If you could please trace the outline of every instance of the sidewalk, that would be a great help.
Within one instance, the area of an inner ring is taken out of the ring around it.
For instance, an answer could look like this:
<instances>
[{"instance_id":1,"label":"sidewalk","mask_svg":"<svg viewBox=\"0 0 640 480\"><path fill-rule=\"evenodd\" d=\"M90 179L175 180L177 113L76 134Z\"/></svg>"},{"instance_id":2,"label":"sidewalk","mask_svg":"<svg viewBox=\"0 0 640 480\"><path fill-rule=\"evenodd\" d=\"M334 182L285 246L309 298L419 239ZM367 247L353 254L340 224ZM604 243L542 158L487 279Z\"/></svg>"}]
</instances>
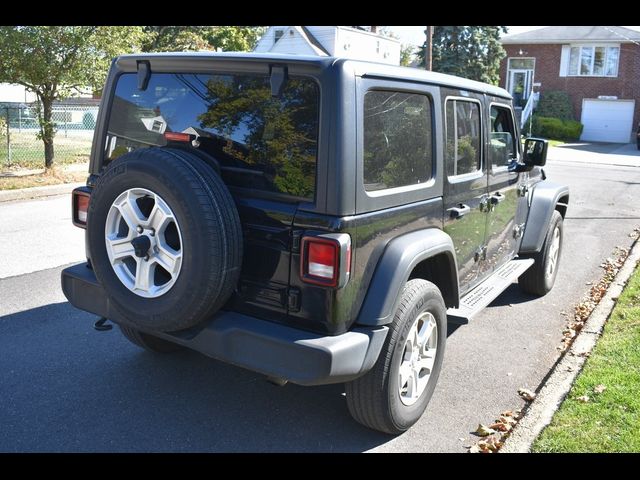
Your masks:
<instances>
[{"instance_id":1,"label":"sidewalk","mask_svg":"<svg viewBox=\"0 0 640 480\"><path fill-rule=\"evenodd\" d=\"M85 185L85 182L80 182L76 183L69 183L43 186L9 190L0 190L0 203L19 200L23 200L71 193L74 188Z\"/></svg>"},{"instance_id":2,"label":"sidewalk","mask_svg":"<svg viewBox=\"0 0 640 480\"><path fill-rule=\"evenodd\" d=\"M601 144L576 143L572 144L566 144L556 147L549 147L548 158L551 161L561 161L618 166L636 167L640 167L640 151L635 143L623 144Z\"/></svg>"}]
</instances>

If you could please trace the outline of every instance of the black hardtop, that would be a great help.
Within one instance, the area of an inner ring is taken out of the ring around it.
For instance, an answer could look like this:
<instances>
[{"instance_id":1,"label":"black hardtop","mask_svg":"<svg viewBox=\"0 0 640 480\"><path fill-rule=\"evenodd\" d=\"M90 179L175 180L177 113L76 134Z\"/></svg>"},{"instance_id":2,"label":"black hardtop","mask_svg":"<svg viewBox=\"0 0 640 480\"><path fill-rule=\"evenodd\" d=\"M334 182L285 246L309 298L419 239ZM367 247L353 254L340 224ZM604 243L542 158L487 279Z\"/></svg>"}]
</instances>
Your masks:
<instances>
[{"instance_id":1,"label":"black hardtop","mask_svg":"<svg viewBox=\"0 0 640 480\"><path fill-rule=\"evenodd\" d=\"M397 66L368 61L337 57L323 57L303 55L264 53L228 52L166 52L164 53L153 53L122 55L115 60L119 66L133 68L138 60L148 60L164 70L176 64L182 69L188 68L190 64L195 66L212 61L306 65L320 70L331 69L342 69L346 71L352 71L356 76L395 79L438 85L464 90L474 91L508 99L513 98L505 89L485 83L454 76L416 68Z\"/></svg>"}]
</instances>

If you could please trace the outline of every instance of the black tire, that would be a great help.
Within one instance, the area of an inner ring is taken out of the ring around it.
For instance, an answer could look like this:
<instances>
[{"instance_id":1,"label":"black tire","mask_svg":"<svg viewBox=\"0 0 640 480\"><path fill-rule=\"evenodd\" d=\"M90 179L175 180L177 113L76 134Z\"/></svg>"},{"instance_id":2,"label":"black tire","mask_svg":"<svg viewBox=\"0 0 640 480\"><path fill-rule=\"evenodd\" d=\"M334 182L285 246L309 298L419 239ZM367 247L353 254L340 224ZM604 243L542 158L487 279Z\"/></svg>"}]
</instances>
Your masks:
<instances>
[{"instance_id":1,"label":"black tire","mask_svg":"<svg viewBox=\"0 0 640 480\"><path fill-rule=\"evenodd\" d=\"M169 353L183 349L184 347L175 343L167 341L158 337L145 333L133 328L121 325L119 327L122 333L131 343L148 351L159 353Z\"/></svg>"},{"instance_id":2,"label":"black tire","mask_svg":"<svg viewBox=\"0 0 640 480\"><path fill-rule=\"evenodd\" d=\"M422 279L414 279L407 282L402 291L400 300L380 355L373 368L363 376L345 384L348 409L355 420L368 428L395 435L404 432L417 422L424 412L433 393L441 370L447 333L446 308L440 291L434 284ZM399 370L407 337L415 320L424 312L429 312L434 316L437 327L437 347L435 361L426 388L414 404L407 407L401 400L398 385Z\"/></svg>"},{"instance_id":3,"label":"black tire","mask_svg":"<svg viewBox=\"0 0 640 480\"><path fill-rule=\"evenodd\" d=\"M113 161L99 179L92 193L87 228L88 241L94 272L109 298L110 303L121 315L129 326L148 331L177 331L195 326L215 313L228 299L236 287L240 272L242 256L242 232L237 210L229 191L219 176L196 156L183 150L164 148L144 148L128 153ZM131 188L145 188L159 195L172 210L182 233L183 258L178 277L172 287L163 295L153 298L142 297L128 289L118 278L109 260L105 244L105 223L109 209L118 195Z\"/></svg>"},{"instance_id":4,"label":"black tire","mask_svg":"<svg viewBox=\"0 0 640 480\"><path fill-rule=\"evenodd\" d=\"M519 285L523 292L539 296L544 296L551 290L555 282L562 251L563 227L563 219L561 214L554 209L541 251L528 256L523 256L523 258L534 258L534 264L518 278ZM546 275L547 268L550 260L550 252L556 227L559 232L559 244L555 266L551 275Z\"/></svg>"}]
</instances>

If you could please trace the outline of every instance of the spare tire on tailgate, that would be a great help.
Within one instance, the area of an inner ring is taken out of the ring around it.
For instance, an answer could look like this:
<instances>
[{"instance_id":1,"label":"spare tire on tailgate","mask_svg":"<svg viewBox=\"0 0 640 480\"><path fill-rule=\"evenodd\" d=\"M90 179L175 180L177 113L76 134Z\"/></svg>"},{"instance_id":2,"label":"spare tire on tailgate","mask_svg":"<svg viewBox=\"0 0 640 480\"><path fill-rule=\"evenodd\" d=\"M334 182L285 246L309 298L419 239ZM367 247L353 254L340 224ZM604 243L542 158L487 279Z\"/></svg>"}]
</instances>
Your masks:
<instances>
[{"instance_id":1,"label":"spare tire on tailgate","mask_svg":"<svg viewBox=\"0 0 640 480\"><path fill-rule=\"evenodd\" d=\"M110 303L132 326L145 330L170 332L193 327L208 318L228 300L238 281L242 257L242 232L237 210L230 193L218 174L194 154L184 150L168 148L141 148L126 154L111 163L99 179L92 193L87 228L92 266L96 276L108 295Z\"/></svg>"}]
</instances>

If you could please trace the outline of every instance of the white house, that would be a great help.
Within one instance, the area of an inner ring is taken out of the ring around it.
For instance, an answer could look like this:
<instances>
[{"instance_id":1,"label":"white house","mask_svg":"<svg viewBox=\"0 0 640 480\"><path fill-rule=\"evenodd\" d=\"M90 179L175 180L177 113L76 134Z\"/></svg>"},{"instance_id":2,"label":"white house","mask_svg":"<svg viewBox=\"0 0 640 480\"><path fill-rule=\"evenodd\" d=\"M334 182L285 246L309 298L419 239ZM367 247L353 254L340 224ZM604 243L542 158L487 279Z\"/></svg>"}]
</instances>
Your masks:
<instances>
[{"instance_id":1,"label":"white house","mask_svg":"<svg viewBox=\"0 0 640 480\"><path fill-rule=\"evenodd\" d=\"M254 50L256 52L263 52L342 57L366 60L395 65L400 65L400 54L401 46L398 40L355 28L344 26L271 26L259 41Z\"/></svg>"},{"instance_id":2,"label":"white house","mask_svg":"<svg viewBox=\"0 0 640 480\"><path fill-rule=\"evenodd\" d=\"M16 84L4 83L0 83L0 102L11 102L30 103L35 101L36 97L35 93L27 91L25 87L21 85Z\"/></svg>"}]
</instances>

